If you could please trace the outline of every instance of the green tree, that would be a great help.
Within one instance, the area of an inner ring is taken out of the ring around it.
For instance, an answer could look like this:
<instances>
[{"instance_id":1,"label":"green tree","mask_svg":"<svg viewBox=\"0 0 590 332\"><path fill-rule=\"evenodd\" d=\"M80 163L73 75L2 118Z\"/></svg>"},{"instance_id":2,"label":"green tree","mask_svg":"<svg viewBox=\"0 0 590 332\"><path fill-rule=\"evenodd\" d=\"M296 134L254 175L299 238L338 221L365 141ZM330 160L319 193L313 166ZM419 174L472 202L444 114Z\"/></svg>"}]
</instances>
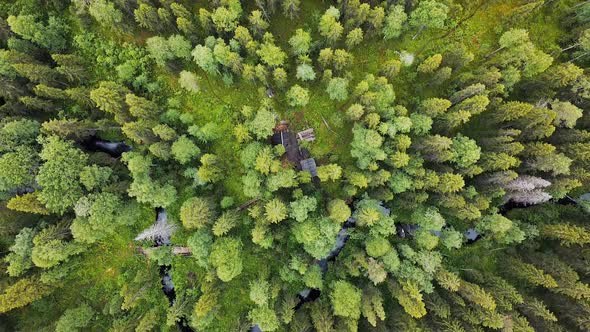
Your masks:
<instances>
[{"instance_id":1,"label":"green tree","mask_svg":"<svg viewBox=\"0 0 590 332\"><path fill-rule=\"evenodd\" d=\"M211 75L218 75L218 67L214 57L213 52L210 48L202 45L197 45L191 53L196 64L207 73Z\"/></svg>"},{"instance_id":2,"label":"green tree","mask_svg":"<svg viewBox=\"0 0 590 332\"><path fill-rule=\"evenodd\" d=\"M39 133L40 125L37 121L23 118L4 122L0 128L0 151L4 152L17 150L18 148L34 144Z\"/></svg>"},{"instance_id":3,"label":"green tree","mask_svg":"<svg viewBox=\"0 0 590 332\"><path fill-rule=\"evenodd\" d=\"M464 136L459 135L452 139L451 149L453 156L451 160L452 161L462 168L466 168L473 165L478 161L480 157L481 149L474 140Z\"/></svg>"},{"instance_id":4,"label":"green tree","mask_svg":"<svg viewBox=\"0 0 590 332\"><path fill-rule=\"evenodd\" d=\"M4 288L2 294L0 294L0 313L5 313L14 309L23 307L35 301L44 297L52 292L53 288L40 282L35 278L29 277L31 278L23 278Z\"/></svg>"},{"instance_id":5,"label":"green tree","mask_svg":"<svg viewBox=\"0 0 590 332\"><path fill-rule=\"evenodd\" d=\"M408 18L402 5L394 5L389 8L389 11L385 19L384 25L382 31L385 40L397 38L401 35L403 26Z\"/></svg>"},{"instance_id":6,"label":"green tree","mask_svg":"<svg viewBox=\"0 0 590 332\"><path fill-rule=\"evenodd\" d=\"M403 308L406 313L412 317L417 318L423 317L426 313L425 305L423 301L423 297L420 291L416 285L411 282L402 282L401 284L397 284L391 281L388 285L389 290Z\"/></svg>"},{"instance_id":7,"label":"green tree","mask_svg":"<svg viewBox=\"0 0 590 332\"><path fill-rule=\"evenodd\" d=\"M264 109L260 109L256 114L254 118L247 125L249 130L255 137L259 139L263 139L268 137L272 134L272 130L276 123L276 115Z\"/></svg>"},{"instance_id":8,"label":"green tree","mask_svg":"<svg viewBox=\"0 0 590 332\"><path fill-rule=\"evenodd\" d=\"M442 61L442 55L440 54L435 54L425 59L418 67L418 72L423 73L432 73L437 69L438 69Z\"/></svg>"},{"instance_id":9,"label":"green tree","mask_svg":"<svg viewBox=\"0 0 590 332\"><path fill-rule=\"evenodd\" d=\"M192 72L184 70L182 70L179 75L178 84L184 89L189 92L195 93L199 91L201 89L200 88L197 76Z\"/></svg>"},{"instance_id":10,"label":"green tree","mask_svg":"<svg viewBox=\"0 0 590 332\"><path fill-rule=\"evenodd\" d=\"M297 55L301 55L308 54L310 50L312 39L309 33L302 29L297 29L294 35L289 39L289 43L292 49L293 54Z\"/></svg>"},{"instance_id":11,"label":"green tree","mask_svg":"<svg viewBox=\"0 0 590 332\"><path fill-rule=\"evenodd\" d=\"M129 119L127 111L124 108L124 102L126 94L129 92L125 87L117 83L110 81L101 81L98 88L96 88L90 92L90 97L99 109L115 116L115 120L120 123L125 123Z\"/></svg>"},{"instance_id":12,"label":"green tree","mask_svg":"<svg viewBox=\"0 0 590 332\"><path fill-rule=\"evenodd\" d=\"M39 194L38 198L50 211L61 214L74 205L77 200L82 196L82 190L80 180L80 174L87 162L87 155L73 146L71 142L62 140L54 135L45 139L43 143L43 147L40 156L44 163L39 169L36 180L42 189Z\"/></svg>"},{"instance_id":13,"label":"green tree","mask_svg":"<svg viewBox=\"0 0 590 332\"><path fill-rule=\"evenodd\" d=\"M328 207L329 218L336 222L341 223L345 222L350 218L351 214L351 208L347 205L345 201L339 199L335 199L329 202Z\"/></svg>"},{"instance_id":14,"label":"green tree","mask_svg":"<svg viewBox=\"0 0 590 332\"><path fill-rule=\"evenodd\" d=\"M195 143L185 135L181 135L172 145L171 148L171 152L175 159L182 164L186 164L187 163L200 154L201 151Z\"/></svg>"},{"instance_id":15,"label":"green tree","mask_svg":"<svg viewBox=\"0 0 590 332\"><path fill-rule=\"evenodd\" d=\"M12 31L25 39L36 43L54 53L58 53L66 49L70 31L69 25L61 18L54 16L49 16L46 24L38 21L35 15L20 15L16 16L10 15L6 20Z\"/></svg>"},{"instance_id":16,"label":"green tree","mask_svg":"<svg viewBox=\"0 0 590 332\"><path fill-rule=\"evenodd\" d=\"M287 217L287 208L285 204L280 200L275 198L276 199L271 200L265 204L264 209L265 207L265 219L271 223L278 223L283 220Z\"/></svg>"},{"instance_id":17,"label":"green tree","mask_svg":"<svg viewBox=\"0 0 590 332\"><path fill-rule=\"evenodd\" d=\"M17 190L32 185L35 178L35 172L39 164L39 160L36 153L33 149L32 149L25 146L18 148L13 152L4 153L0 158L0 191L8 191Z\"/></svg>"},{"instance_id":18,"label":"green tree","mask_svg":"<svg viewBox=\"0 0 590 332\"><path fill-rule=\"evenodd\" d=\"M112 174L112 169L108 167L102 167L95 165L85 166L80 173L80 181L84 186L87 190L91 190L99 188L103 188L107 183Z\"/></svg>"},{"instance_id":19,"label":"green tree","mask_svg":"<svg viewBox=\"0 0 590 332\"><path fill-rule=\"evenodd\" d=\"M223 178L223 170L221 160L219 157L213 154L205 154L200 158L201 165L198 170L197 174L200 180L206 182L217 182Z\"/></svg>"},{"instance_id":20,"label":"green tree","mask_svg":"<svg viewBox=\"0 0 590 332\"><path fill-rule=\"evenodd\" d=\"M289 105L294 107L301 106L306 106L309 102L309 94L308 90L296 84L295 83L288 91L286 95L287 101Z\"/></svg>"},{"instance_id":21,"label":"green tree","mask_svg":"<svg viewBox=\"0 0 590 332\"><path fill-rule=\"evenodd\" d=\"M361 299L361 291L350 283L342 280L337 280L332 286L332 291L330 295L333 310L335 315L356 320L360 317Z\"/></svg>"},{"instance_id":22,"label":"green tree","mask_svg":"<svg viewBox=\"0 0 590 332\"><path fill-rule=\"evenodd\" d=\"M274 310L270 308L266 307L256 307L251 310L248 314L249 319L255 324L259 326L261 330L266 331L276 331L280 327L280 323L278 319Z\"/></svg>"},{"instance_id":23,"label":"green tree","mask_svg":"<svg viewBox=\"0 0 590 332\"><path fill-rule=\"evenodd\" d=\"M270 298L270 285L265 279L259 279L250 283L250 290L249 297L256 305L261 306L266 306Z\"/></svg>"},{"instance_id":24,"label":"green tree","mask_svg":"<svg viewBox=\"0 0 590 332\"><path fill-rule=\"evenodd\" d=\"M578 119L583 116L582 110L577 107L569 102L562 102L558 100L554 100L551 104L551 108L557 113L557 115L553 123L555 126L569 128L574 128Z\"/></svg>"},{"instance_id":25,"label":"green tree","mask_svg":"<svg viewBox=\"0 0 590 332\"><path fill-rule=\"evenodd\" d=\"M304 63L297 66L296 75L296 77L302 81L311 81L315 80L316 76L316 75L312 66L308 64Z\"/></svg>"},{"instance_id":26,"label":"green tree","mask_svg":"<svg viewBox=\"0 0 590 332\"><path fill-rule=\"evenodd\" d=\"M55 332L63 332L76 331L84 328L88 326L95 313L91 307L86 304L83 304L75 308L67 309L59 319L56 324Z\"/></svg>"},{"instance_id":27,"label":"green tree","mask_svg":"<svg viewBox=\"0 0 590 332\"><path fill-rule=\"evenodd\" d=\"M329 95L330 99L338 101L345 101L348 97L348 85L349 83L347 79L338 77L337 78L333 78L329 81L327 86L326 91Z\"/></svg>"},{"instance_id":28,"label":"green tree","mask_svg":"<svg viewBox=\"0 0 590 332\"><path fill-rule=\"evenodd\" d=\"M31 228L23 228L16 236L13 245L9 248L10 252L5 258L5 260L8 264L7 271L9 276L14 277L20 276L33 266L31 257L32 253L34 232Z\"/></svg>"},{"instance_id":29,"label":"green tree","mask_svg":"<svg viewBox=\"0 0 590 332\"><path fill-rule=\"evenodd\" d=\"M333 7L330 7L321 18L319 23L319 27L318 29L321 35L327 40L329 44L333 44L337 42L341 37L344 31L344 28L338 20L340 15L340 11Z\"/></svg>"},{"instance_id":30,"label":"green tree","mask_svg":"<svg viewBox=\"0 0 590 332\"><path fill-rule=\"evenodd\" d=\"M277 46L274 43L266 42L261 45L259 50L256 51L257 54L261 59L264 63L271 67L282 66L287 56L281 49L281 48Z\"/></svg>"},{"instance_id":31,"label":"green tree","mask_svg":"<svg viewBox=\"0 0 590 332\"><path fill-rule=\"evenodd\" d=\"M298 15L300 8L300 0L286 0L282 2L282 7L284 15L292 19L298 16Z\"/></svg>"},{"instance_id":32,"label":"green tree","mask_svg":"<svg viewBox=\"0 0 590 332\"><path fill-rule=\"evenodd\" d=\"M241 255L242 245L239 239L231 238L218 238L213 244L209 261L212 266L216 269L217 275L223 282L228 282L241 274L243 268Z\"/></svg>"},{"instance_id":33,"label":"green tree","mask_svg":"<svg viewBox=\"0 0 590 332\"><path fill-rule=\"evenodd\" d=\"M192 197L183 202L180 211L180 218L182 223L185 228L190 229L199 229L209 224L213 223L215 217L215 213L210 203L207 199L199 197Z\"/></svg>"},{"instance_id":34,"label":"green tree","mask_svg":"<svg viewBox=\"0 0 590 332\"><path fill-rule=\"evenodd\" d=\"M574 245L579 245L581 246L587 243L590 243L590 233L583 227L578 226L565 223L561 223L557 224L547 224L540 227L540 235L546 238L554 239L559 240L561 245L568 247Z\"/></svg>"},{"instance_id":35,"label":"green tree","mask_svg":"<svg viewBox=\"0 0 590 332\"><path fill-rule=\"evenodd\" d=\"M216 236L222 236L226 235L229 231L238 225L239 221L238 215L233 212L224 212L215 222L212 228L213 234Z\"/></svg>"},{"instance_id":36,"label":"green tree","mask_svg":"<svg viewBox=\"0 0 590 332\"><path fill-rule=\"evenodd\" d=\"M414 40L425 28L434 29L440 29L444 27L449 10L448 6L443 3L432 0L428 0L424 1L421 1L411 14L409 22L410 26L420 29L414 37Z\"/></svg>"},{"instance_id":37,"label":"green tree","mask_svg":"<svg viewBox=\"0 0 590 332\"><path fill-rule=\"evenodd\" d=\"M207 267L209 263L208 260L213 242L213 237L210 233L206 228L200 228L191 235L187 240L187 245L191 250L191 256L195 261L198 266L205 268Z\"/></svg>"},{"instance_id":38,"label":"green tree","mask_svg":"<svg viewBox=\"0 0 590 332\"><path fill-rule=\"evenodd\" d=\"M29 193L19 196L12 197L7 203L7 208L16 211L45 215L51 214L50 212L38 198L39 192L32 192L34 193Z\"/></svg>"},{"instance_id":39,"label":"green tree","mask_svg":"<svg viewBox=\"0 0 590 332\"><path fill-rule=\"evenodd\" d=\"M88 8L88 13L101 25L107 27L115 27L123 21L123 14L120 10L116 8L113 2L106 0L98 0L91 3Z\"/></svg>"},{"instance_id":40,"label":"green tree","mask_svg":"<svg viewBox=\"0 0 590 332\"><path fill-rule=\"evenodd\" d=\"M136 21L140 27L145 28L152 31L157 31L161 29L161 23L156 8L144 3L140 3L138 8L134 10L134 16Z\"/></svg>"},{"instance_id":41,"label":"green tree","mask_svg":"<svg viewBox=\"0 0 590 332\"><path fill-rule=\"evenodd\" d=\"M362 42L364 37L363 30L360 28L355 28L348 33L346 37L346 41L345 42L348 49L350 50Z\"/></svg>"}]
</instances>

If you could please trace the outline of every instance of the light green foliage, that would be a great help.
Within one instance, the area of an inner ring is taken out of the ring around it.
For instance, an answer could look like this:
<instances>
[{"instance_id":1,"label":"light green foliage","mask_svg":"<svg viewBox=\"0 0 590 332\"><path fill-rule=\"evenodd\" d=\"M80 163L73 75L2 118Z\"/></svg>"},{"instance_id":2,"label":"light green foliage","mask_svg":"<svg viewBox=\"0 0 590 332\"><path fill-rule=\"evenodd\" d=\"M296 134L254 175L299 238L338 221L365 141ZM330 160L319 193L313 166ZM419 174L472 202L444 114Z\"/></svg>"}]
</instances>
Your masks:
<instances>
[{"instance_id":1,"label":"light green foliage","mask_svg":"<svg viewBox=\"0 0 590 332\"><path fill-rule=\"evenodd\" d=\"M200 229L206 225L214 222L215 214L211 205L205 198L197 197L192 197L183 202L180 211L180 218L184 227L188 229Z\"/></svg>"},{"instance_id":2,"label":"light green foliage","mask_svg":"<svg viewBox=\"0 0 590 332\"><path fill-rule=\"evenodd\" d=\"M335 8L331 6L321 18L319 24L319 32L328 42L332 44L338 41L342 35L344 31L342 24L338 20L341 13Z\"/></svg>"},{"instance_id":3,"label":"light green foliage","mask_svg":"<svg viewBox=\"0 0 590 332\"><path fill-rule=\"evenodd\" d=\"M582 110L577 107L569 102L563 102L556 100L551 103L552 109L558 114L554 121L554 125L563 127L568 128L573 128L575 125L577 120L582 117Z\"/></svg>"},{"instance_id":4,"label":"light green foliage","mask_svg":"<svg viewBox=\"0 0 590 332\"><path fill-rule=\"evenodd\" d=\"M190 92L195 93L199 91L200 90L199 83L197 76L192 72L184 70L182 70L179 75L179 77L178 81L181 87L187 91Z\"/></svg>"},{"instance_id":5,"label":"light green foliage","mask_svg":"<svg viewBox=\"0 0 590 332\"><path fill-rule=\"evenodd\" d=\"M0 151L4 152L13 151L22 146L30 145L34 143L39 133L40 126L37 121L22 118L11 121L8 121L3 124L0 129Z\"/></svg>"},{"instance_id":6,"label":"light green foliage","mask_svg":"<svg viewBox=\"0 0 590 332\"><path fill-rule=\"evenodd\" d=\"M85 166L82 170L80 174L80 180L87 190L99 189L103 187L108 181L112 173L112 169L107 167L102 167L95 165Z\"/></svg>"},{"instance_id":7,"label":"light green foliage","mask_svg":"<svg viewBox=\"0 0 590 332\"><path fill-rule=\"evenodd\" d=\"M10 252L5 258L5 260L8 264L7 271L11 277L18 277L32 267L31 257L33 244L34 231L29 228L24 228L16 235L14 244L9 248Z\"/></svg>"},{"instance_id":8,"label":"light green foliage","mask_svg":"<svg viewBox=\"0 0 590 332\"><path fill-rule=\"evenodd\" d=\"M444 27L449 12L449 8L444 3L433 0L426 0L419 3L418 7L411 12L410 16L409 25L420 28L432 28L439 29Z\"/></svg>"},{"instance_id":9,"label":"light green foliage","mask_svg":"<svg viewBox=\"0 0 590 332\"><path fill-rule=\"evenodd\" d=\"M252 322L260 327L264 331L274 331L278 329L280 325L279 326L279 321L274 310L270 308L266 307L256 307L249 311L248 316Z\"/></svg>"},{"instance_id":10,"label":"light green foliage","mask_svg":"<svg viewBox=\"0 0 590 332\"><path fill-rule=\"evenodd\" d=\"M241 274L243 266L241 254L242 244L238 239L232 238L218 238L213 244L209 261L212 266L216 269L217 275L222 281L227 282Z\"/></svg>"},{"instance_id":11,"label":"light green foliage","mask_svg":"<svg viewBox=\"0 0 590 332\"><path fill-rule=\"evenodd\" d=\"M289 216L300 222L301 222L307 219L309 213L315 211L317 207L317 201L314 197L305 196L290 203L290 209Z\"/></svg>"},{"instance_id":12,"label":"light green foliage","mask_svg":"<svg viewBox=\"0 0 590 332\"><path fill-rule=\"evenodd\" d=\"M318 219L309 219L301 223L295 224L292 230L298 243L303 244L305 251L315 258L320 259L326 257L335 244L336 237L340 229L340 225L327 218L322 218Z\"/></svg>"},{"instance_id":13,"label":"light green foliage","mask_svg":"<svg viewBox=\"0 0 590 332\"><path fill-rule=\"evenodd\" d=\"M240 2L236 0L224 1L224 6L220 6L215 9L211 15L211 19L216 29L220 32L229 32L234 31L237 25L237 22L242 12L242 8Z\"/></svg>"},{"instance_id":14,"label":"light green foliage","mask_svg":"<svg viewBox=\"0 0 590 332\"><path fill-rule=\"evenodd\" d=\"M56 53L65 49L70 29L66 22L61 18L54 16L49 16L47 23L39 22L34 15L19 15L17 16L9 16L6 20L12 31L25 39L36 43L43 47L48 49L52 52ZM106 1L98 1L103 3Z\"/></svg>"},{"instance_id":15,"label":"light green foliage","mask_svg":"<svg viewBox=\"0 0 590 332\"><path fill-rule=\"evenodd\" d=\"M86 304L83 304L76 308L66 310L62 316L57 320L55 331L58 332L66 332L83 329L89 324L94 315L94 310Z\"/></svg>"},{"instance_id":16,"label":"light green foliage","mask_svg":"<svg viewBox=\"0 0 590 332\"><path fill-rule=\"evenodd\" d=\"M478 161L480 157L481 149L474 140L463 136L459 135L452 139L451 149L453 156L452 161L462 168L466 168L472 165Z\"/></svg>"},{"instance_id":17,"label":"light green foliage","mask_svg":"<svg viewBox=\"0 0 590 332\"><path fill-rule=\"evenodd\" d=\"M321 289L323 284L323 277L321 269L318 265L314 265L307 269L303 278L304 282L307 288L308 287L314 289Z\"/></svg>"},{"instance_id":18,"label":"light green foliage","mask_svg":"<svg viewBox=\"0 0 590 332\"><path fill-rule=\"evenodd\" d=\"M309 102L309 91L306 89L296 84L290 88L286 95L287 100L289 105L294 107L299 106L306 106ZM315 78L315 73L314 76Z\"/></svg>"},{"instance_id":19,"label":"light green foliage","mask_svg":"<svg viewBox=\"0 0 590 332\"><path fill-rule=\"evenodd\" d=\"M35 245L33 248L31 256L34 265L41 268L50 268L55 266L62 262L68 260L69 256L75 255L83 251L83 246L76 244L66 242L62 240L56 239L40 242L34 241Z\"/></svg>"},{"instance_id":20,"label":"light green foliage","mask_svg":"<svg viewBox=\"0 0 590 332\"><path fill-rule=\"evenodd\" d=\"M24 146L17 148L14 151L3 154L0 158L0 191L10 191L30 185L34 180L34 172L38 165L39 161L34 150Z\"/></svg>"},{"instance_id":21,"label":"light green foliage","mask_svg":"<svg viewBox=\"0 0 590 332\"><path fill-rule=\"evenodd\" d=\"M167 39L158 36L150 38L146 40L146 47L148 52L158 65L165 66L168 61L179 59L189 59L191 52L191 44L186 38L180 35L172 35Z\"/></svg>"},{"instance_id":22,"label":"light green foliage","mask_svg":"<svg viewBox=\"0 0 590 332\"><path fill-rule=\"evenodd\" d=\"M73 146L71 142L62 140L55 136L51 136L44 141L42 150L39 157L46 162L40 168L36 178L37 183L41 186L42 190L39 194L38 198L50 211L62 214L76 202L82 195L82 190L80 182L80 173L83 169L87 160L87 155Z\"/></svg>"},{"instance_id":23,"label":"light green foliage","mask_svg":"<svg viewBox=\"0 0 590 332\"><path fill-rule=\"evenodd\" d=\"M297 68L297 70L296 77L302 81L313 81L316 77L316 75L314 71L312 66L304 63L305 64L300 64Z\"/></svg>"},{"instance_id":24,"label":"light green foliage","mask_svg":"<svg viewBox=\"0 0 590 332\"><path fill-rule=\"evenodd\" d=\"M440 54L435 54L425 59L418 67L418 72L423 73L431 73L435 71L440 65L442 61L442 55Z\"/></svg>"},{"instance_id":25,"label":"light green foliage","mask_svg":"<svg viewBox=\"0 0 590 332\"><path fill-rule=\"evenodd\" d=\"M346 221L350 218L351 214L350 208L345 201L339 199L335 199L329 202L328 207L329 218L337 222L342 223Z\"/></svg>"},{"instance_id":26,"label":"light green foliage","mask_svg":"<svg viewBox=\"0 0 590 332\"><path fill-rule=\"evenodd\" d=\"M254 281L250 283L250 291L249 295L250 299L258 306L262 306L266 305L269 300L270 294L270 285L267 280L260 279Z\"/></svg>"},{"instance_id":27,"label":"light green foliage","mask_svg":"<svg viewBox=\"0 0 590 332\"><path fill-rule=\"evenodd\" d=\"M256 113L254 119L247 124L249 130L256 138L261 139L266 138L272 134L272 129L275 125L275 120L276 116L272 113L266 110L262 109Z\"/></svg>"},{"instance_id":28,"label":"light green foliage","mask_svg":"<svg viewBox=\"0 0 590 332\"><path fill-rule=\"evenodd\" d=\"M445 228L441 233L441 238L440 236L441 244L448 249L459 249L462 245L463 240L463 236L461 233L450 228Z\"/></svg>"},{"instance_id":29,"label":"light green foliage","mask_svg":"<svg viewBox=\"0 0 590 332\"><path fill-rule=\"evenodd\" d=\"M392 248L388 240L384 238L380 237L373 237L366 241L366 251L369 256L377 258L383 256L389 252Z\"/></svg>"},{"instance_id":30,"label":"light green foliage","mask_svg":"<svg viewBox=\"0 0 590 332\"><path fill-rule=\"evenodd\" d=\"M92 243L114 233L116 229L114 228L122 222L117 217L123 207L120 198L112 193L104 192L97 194L93 194L81 198L75 205L76 218L71 225L71 231L76 241L88 243Z\"/></svg>"},{"instance_id":31,"label":"light green foliage","mask_svg":"<svg viewBox=\"0 0 590 332\"><path fill-rule=\"evenodd\" d=\"M0 296L0 313L5 313L13 309L23 307L51 293L52 288L39 282L39 280L35 278L30 277L20 279L14 283L5 288Z\"/></svg>"},{"instance_id":32,"label":"light green foliage","mask_svg":"<svg viewBox=\"0 0 590 332\"><path fill-rule=\"evenodd\" d=\"M399 37L401 35L403 26L407 19L407 15L402 5L394 5L389 8L387 16L386 16L384 25L382 31L385 39L391 39Z\"/></svg>"},{"instance_id":33,"label":"light green foliage","mask_svg":"<svg viewBox=\"0 0 590 332\"><path fill-rule=\"evenodd\" d=\"M210 75L214 75L218 74L218 67L214 57L211 49L205 46L201 45L197 45L191 53L195 62L196 62L198 66Z\"/></svg>"},{"instance_id":34,"label":"light green foliage","mask_svg":"<svg viewBox=\"0 0 590 332\"><path fill-rule=\"evenodd\" d=\"M272 43L267 42L261 45L259 50L257 50L257 54L263 62L272 67L281 66L284 62L287 56L281 49L281 48Z\"/></svg>"},{"instance_id":35,"label":"light green foliage","mask_svg":"<svg viewBox=\"0 0 590 332\"><path fill-rule=\"evenodd\" d=\"M381 148L383 142L383 138L377 131L365 128L356 124L353 129L353 140L351 144L351 155L356 158L358 167L362 169L367 169L372 162L383 160L388 156Z\"/></svg>"},{"instance_id":36,"label":"light green foliage","mask_svg":"<svg viewBox=\"0 0 590 332\"><path fill-rule=\"evenodd\" d=\"M187 245L191 250L191 257L195 260L197 265L201 267L208 267L208 260L212 245L213 241L213 237L205 228L201 228L195 232L189 237L187 241Z\"/></svg>"},{"instance_id":37,"label":"light green foliage","mask_svg":"<svg viewBox=\"0 0 590 332\"><path fill-rule=\"evenodd\" d=\"M309 33L302 29L297 29L294 35L289 39L289 43L292 49L292 52L296 55L300 55L307 54L310 49L312 39Z\"/></svg>"},{"instance_id":38,"label":"light green foliage","mask_svg":"<svg viewBox=\"0 0 590 332\"><path fill-rule=\"evenodd\" d=\"M360 317L361 291L346 281L339 280L332 285L332 292L330 293L330 297L333 309L335 315L354 319L358 319Z\"/></svg>"},{"instance_id":39,"label":"light green foliage","mask_svg":"<svg viewBox=\"0 0 590 332\"><path fill-rule=\"evenodd\" d=\"M348 49L352 49L355 46L359 44L363 41L364 33L363 35L363 31L361 28L357 28L352 30L347 34L346 39L346 45Z\"/></svg>"},{"instance_id":40,"label":"light green foliage","mask_svg":"<svg viewBox=\"0 0 590 332\"><path fill-rule=\"evenodd\" d=\"M348 97L348 79L337 77L339 78L332 78L328 83L326 90L330 98L330 99L338 101L345 101Z\"/></svg>"},{"instance_id":41,"label":"light green foliage","mask_svg":"<svg viewBox=\"0 0 590 332\"><path fill-rule=\"evenodd\" d=\"M104 0L98 0L91 3L88 8L88 13L100 24L104 26L111 26L116 25L122 22L123 18L123 13L115 7L115 5L112 1Z\"/></svg>"},{"instance_id":42,"label":"light green foliage","mask_svg":"<svg viewBox=\"0 0 590 332\"><path fill-rule=\"evenodd\" d=\"M435 235L433 234L429 231L424 229L420 229L414 234L414 238L417 245L417 246L426 250L432 250L437 246L439 242L439 238Z\"/></svg>"},{"instance_id":43,"label":"light green foliage","mask_svg":"<svg viewBox=\"0 0 590 332\"><path fill-rule=\"evenodd\" d=\"M171 152L175 159L182 164L185 164L192 160L195 157L200 154L200 150L198 146L190 139L186 135L182 135L172 144L171 148Z\"/></svg>"},{"instance_id":44,"label":"light green foliage","mask_svg":"<svg viewBox=\"0 0 590 332\"><path fill-rule=\"evenodd\" d=\"M426 313L425 305L423 301L423 297L416 285L410 282L404 282L400 285L389 284L390 290L399 303L403 308L407 314L415 318L419 318L423 317Z\"/></svg>"},{"instance_id":45,"label":"light green foliage","mask_svg":"<svg viewBox=\"0 0 590 332\"><path fill-rule=\"evenodd\" d=\"M287 217L287 208L285 204L281 200L277 199L273 199L268 202L264 205L264 215L267 221L271 223L278 223L283 220Z\"/></svg>"},{"instance_id":46,"label":"light green foliage","mask_svg":"<svg viewBox=\"0 0 590 332\"><path fill-rule=\"evenodd\" d=\"M215 222L212 228L213 234L216 236L221 236L225 235L232 229L238 225L239 220L238 216L233 212L224 212Z\"/></svg>"}]
</instances>

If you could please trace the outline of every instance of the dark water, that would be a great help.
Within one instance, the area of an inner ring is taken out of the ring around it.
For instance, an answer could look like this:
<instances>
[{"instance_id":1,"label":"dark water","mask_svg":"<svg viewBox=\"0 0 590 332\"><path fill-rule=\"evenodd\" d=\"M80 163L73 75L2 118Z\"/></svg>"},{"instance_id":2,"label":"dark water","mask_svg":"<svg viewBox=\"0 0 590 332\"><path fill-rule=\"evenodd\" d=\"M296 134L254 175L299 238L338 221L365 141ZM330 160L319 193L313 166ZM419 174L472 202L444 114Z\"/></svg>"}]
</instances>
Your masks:
<instances>
[{"instance_id":1,"label":"dark water","mask_svg":"<svg viewBox=\"0 0 590 332\"><path fill-rule=\"evenodd\" d=\"M84 148L90 151L104 152L115 158L119 158L124 152L128 152L132 150L132 147L124 142L114 142L103 140L93 136L83 142L82 144Z\"/></svg>"},{"instance_id":2,"label":"dark water","mask_svg":"<svg viewBox=\"0 0 590 332\"><path fill-rule=\"evenodd\" d=\"M162 289L169 301L170 305L174 304L176 300L176 294L172 278L170 274L171 266L169 265L161 265L159 268L159 274L161 279ZM177 324L178 329L183 332L195 332L188 324L186 317L182 317L180 321ZM167 211L163 208L156 208L156 223L161 222L167 222ZM154 247L169 245L171 243L169 235L166 237L157 237L154 242Z\"/></svg>"}]
</instances>

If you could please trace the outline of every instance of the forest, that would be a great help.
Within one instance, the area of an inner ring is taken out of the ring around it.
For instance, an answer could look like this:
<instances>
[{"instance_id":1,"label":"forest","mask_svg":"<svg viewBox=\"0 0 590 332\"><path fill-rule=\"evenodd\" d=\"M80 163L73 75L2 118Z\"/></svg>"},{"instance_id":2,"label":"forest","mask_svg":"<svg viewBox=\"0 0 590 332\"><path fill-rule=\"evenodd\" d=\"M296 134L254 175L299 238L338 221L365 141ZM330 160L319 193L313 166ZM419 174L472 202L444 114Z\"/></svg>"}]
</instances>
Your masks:
<instances>
[{"instance_id":1,"label":"forest","mask_svg":"<svg viewBox=\"0 0 590 332\"><path fill-rule=\"evenodd\" d=\"M590 331L590 143L590 0L0 0L0 331L227 332L535 332Z\"/></svg>"}]
</instances>

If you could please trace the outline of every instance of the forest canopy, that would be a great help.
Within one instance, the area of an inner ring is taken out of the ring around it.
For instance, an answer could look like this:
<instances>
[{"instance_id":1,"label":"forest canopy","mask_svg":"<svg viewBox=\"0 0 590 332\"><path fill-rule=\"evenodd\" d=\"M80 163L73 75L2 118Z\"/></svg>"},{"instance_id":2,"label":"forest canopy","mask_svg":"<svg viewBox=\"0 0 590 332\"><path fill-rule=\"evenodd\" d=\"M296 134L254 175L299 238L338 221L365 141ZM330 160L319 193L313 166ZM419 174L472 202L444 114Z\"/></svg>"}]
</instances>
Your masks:
<instances>
[{"instance_id":1,"label":"forest canopy","mask_svg":"<svg viewBox=\"0 0 590 332\"><path fill-rule=\"evenodd\" d=\"M577 0L217 0L0 0L0 331L318 331L506 331L590 331L590 224L590 6L590 2Z\"/></svg>"}]
</instances>

